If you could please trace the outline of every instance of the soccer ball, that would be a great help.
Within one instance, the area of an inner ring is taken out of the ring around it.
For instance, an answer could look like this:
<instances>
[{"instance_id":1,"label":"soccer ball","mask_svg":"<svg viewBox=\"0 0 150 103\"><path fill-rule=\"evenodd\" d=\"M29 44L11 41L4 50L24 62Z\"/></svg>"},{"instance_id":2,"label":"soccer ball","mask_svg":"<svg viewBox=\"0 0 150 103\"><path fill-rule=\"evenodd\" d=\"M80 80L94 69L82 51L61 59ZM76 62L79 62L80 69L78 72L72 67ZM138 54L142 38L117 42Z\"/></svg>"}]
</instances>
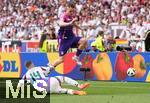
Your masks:
<instances>
[{"instance_id":1,"label":"soccer ball","mask_svg":"<svg viewBox=\"0 0 150 103\"><path fill-rule=\"evenodd\" d=\"M127 71L127 75L130 77L134 77L136 73L136 70L134 68L130 67Z\"/></svg>"}]
</instances>

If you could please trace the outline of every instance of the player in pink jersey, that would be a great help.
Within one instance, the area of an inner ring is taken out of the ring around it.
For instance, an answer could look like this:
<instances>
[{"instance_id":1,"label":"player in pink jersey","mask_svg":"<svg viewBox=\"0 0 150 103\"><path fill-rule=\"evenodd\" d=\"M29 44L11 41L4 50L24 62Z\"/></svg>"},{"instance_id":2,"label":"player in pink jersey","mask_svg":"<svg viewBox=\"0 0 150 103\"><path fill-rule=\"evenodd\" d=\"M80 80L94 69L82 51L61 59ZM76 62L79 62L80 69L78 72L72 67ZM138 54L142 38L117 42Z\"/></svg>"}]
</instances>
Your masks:
<instances>
[{"instance_id":1,"label":"player in pink jersey","mask_svg":"<svg viewBox=\"0 0 150 103\"><path fill-rule=\"evenodd\" d=\"M82 65L82 64L79 59L79 57L83 49L85 49L87 46L87 40L84 38L80 37L76 37L74 33L73 32L73 27L76 27L82 30L79 26L77 26L75 22L79 20L77 19L79 18L75 17L74 12L75 14L75 9L74 5L71 4L70 6L69 4L66 10L62 15L61 17L60 15L60 23L59 21L60 28L58 33L58 37L59 51L59 58L54 62L53 66L55 67L64 61L64 56L67 52L69 49L70 48L77 48L77 50L76 55L72 59L76 61L78 65Z\"/></svg>"}]
</instances>

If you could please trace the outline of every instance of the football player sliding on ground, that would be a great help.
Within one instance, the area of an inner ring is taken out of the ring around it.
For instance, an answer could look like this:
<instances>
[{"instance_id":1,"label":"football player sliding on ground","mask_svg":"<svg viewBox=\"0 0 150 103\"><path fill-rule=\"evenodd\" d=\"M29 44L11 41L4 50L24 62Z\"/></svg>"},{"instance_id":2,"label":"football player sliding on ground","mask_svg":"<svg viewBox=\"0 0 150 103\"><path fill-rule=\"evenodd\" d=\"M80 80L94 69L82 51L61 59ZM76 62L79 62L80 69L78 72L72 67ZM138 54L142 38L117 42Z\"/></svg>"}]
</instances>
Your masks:
<instances>
[{"instance_id":1,"label":"football player sliding on ground","mask_svg":"<svg viewBox=\"0 0 150 103\"><path fill-rule=\"evenodd\" d=\"M63 93L75 95L86 95L86 91L81 91L86 88L91 84L88 83L80 84L76 81L68 77L62 76L48 77L48 75L53 69L54 71L54 68L50 66L45 67L41 66L35 67L33 63L31 61L27 61L25 65L28 70L26 73L19 82L17 87L18 91L22 85L23 86L25 82L23 81L27 81L27 82L32 84L34 88L40 92L53 93ZM62 88L62 83L66 83L73 86L77 87L81 90L71 90L73 89ZM36 81L41 80L45 82L47 84L45 85Z\"/></svg>"}]
</instances>

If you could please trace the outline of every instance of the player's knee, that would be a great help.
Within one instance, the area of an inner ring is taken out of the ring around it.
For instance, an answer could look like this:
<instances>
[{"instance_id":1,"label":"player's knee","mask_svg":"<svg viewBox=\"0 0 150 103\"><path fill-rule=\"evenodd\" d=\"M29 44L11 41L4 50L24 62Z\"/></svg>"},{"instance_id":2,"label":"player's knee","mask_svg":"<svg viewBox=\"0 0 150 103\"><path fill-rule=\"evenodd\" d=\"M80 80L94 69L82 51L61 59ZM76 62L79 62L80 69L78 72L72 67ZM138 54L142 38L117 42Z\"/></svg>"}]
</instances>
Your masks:
<instances>
[{"instance_id":1,"label":"player's knee","mask_svg":"<svg viewBox=\"0 0 150 103\"><path fill-rule=\"evenodd\" d=\"M87 41L84 37L82 40L82 44L85 45L87 44Z\"/></svg>"},{"instance_id":2,"label":"player's knee","mask_svg":"<svg viewBox=\"0 0 150 103\"><path fill-rule=\"evenodd\" d=\"M88 46L86 38L83 43L84 48L86 48Z\"/></svg>"},{"instance_id":3,"label":"player's knee","mask_svg":"<svg viewBox=\"0 0 150 103\"><path fill-rule=\"evenodd\" d=\"M61 57L60 62L64 62L64 59L62 58Z\"/></svg>"},{"instance_id":4,"label":"player's knee","mask_svg":"<svg viewBox=\"0 0 150 103\"><path fill-rule=\"evenodd\" d=\"M87 47L88 46L87 39L84 43L85 47Z\"/></svg>"},{"instance_id":5,"label":"player's knee","mask_svg":"<svg viewBox=\"0 0 150 103\"><path fill-rule=\"evenodd\" d=\"M61 56L59 60L62 62L64 61L64 55L62 58Z\"/></svg>"}]
</instances>

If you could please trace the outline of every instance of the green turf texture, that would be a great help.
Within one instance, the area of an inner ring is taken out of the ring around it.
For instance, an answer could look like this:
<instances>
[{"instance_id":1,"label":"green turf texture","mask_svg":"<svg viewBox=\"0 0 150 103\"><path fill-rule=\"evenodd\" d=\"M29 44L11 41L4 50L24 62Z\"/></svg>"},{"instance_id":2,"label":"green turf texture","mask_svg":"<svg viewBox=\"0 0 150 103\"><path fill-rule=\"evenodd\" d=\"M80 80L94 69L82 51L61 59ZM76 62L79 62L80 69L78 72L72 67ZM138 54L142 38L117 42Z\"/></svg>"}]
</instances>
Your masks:
<instances>
[{"instance_id":1,"label":"green turf texture","mask_svg":"<svg viewBox=\"0 0 150 103\"><path fill-rule=\"evenodd\" d=\"M51 99L51 103L60 103L61 100L61 103L150 103L150 85L149 83L145 83L129 82L107 82L95 81L91 81L91 86L87 89L86 90L88 94L89 95L83 96L79 96L61 95L52 95L50 101Z\"/></svg>"},{"instance_id":2,"label":"green turf texture","mask_svg":"<svg viewBox=\"0 0 150 103\"><path fill-rule=\"evenodd\" d=\"M87 81L91 83L91 86L84 91L87 91L87 95L83 96L72 95L62 94L54 94L48 95L43 99L36 99L33 97L29 99L20 99L22 98L12 99L14 98L8 99L0 98L0 103L150 103L150 83L129 82L113 82L95 81ZM64 84L63 87L68 88L70 88L78 90L77 88ZM0 90L0 96L6 88L1 85L0 84L0 88L4 88ZM79 81L79 83L84 83L84 81ZM16 84L18 83L13 83ZM13 86L15 87L14 84Z\"/></svg>"}]
</instances>

